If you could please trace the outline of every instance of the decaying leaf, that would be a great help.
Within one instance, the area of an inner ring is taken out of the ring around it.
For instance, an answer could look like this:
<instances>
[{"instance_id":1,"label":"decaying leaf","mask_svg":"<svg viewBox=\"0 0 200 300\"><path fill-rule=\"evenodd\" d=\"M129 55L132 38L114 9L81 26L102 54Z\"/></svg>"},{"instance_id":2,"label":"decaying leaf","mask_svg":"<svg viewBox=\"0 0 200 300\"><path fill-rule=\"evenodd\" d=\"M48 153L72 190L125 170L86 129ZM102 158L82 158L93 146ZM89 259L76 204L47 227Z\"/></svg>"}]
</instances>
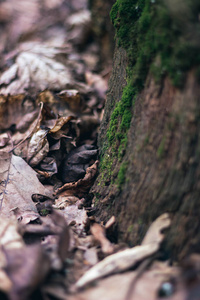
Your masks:
<instances>
[{"instance_id":1,"label":"decaying leaf","mask_svg":"<svg viewBox=\"0 0 200 300\"><path fill-rule=\"evenodd\" d=\"M113 253L114 249L114 245L106 238L106 235L105 228L104 228L100 225L98 223L94 223L91 227L90 230L93 235L97 241L99 241L101 245L102 251L102 252L106 254L110 254Z\"/></svg>"},{"instance_id":2,"label":"decaying leaf","mask_svg":"<svg viewBox=\"0 0 200 300\"><path fill-rule=\"evenodd\" d=\"M43 44L32 43L28 43L21 46L21 50L22 49L15 59L15 63L7 70L1 75L0 79L0 83L3 87L0 89L0 93L6 95L11 94L11 95L23 93L32 88L36 91L41 91L46 89L59 90L64 89L72 83L70 72L65 65L60 62L56 60L56 55L63 52L63 48L53 48L47 45Z\"/></svg>"},{"instance_id":3,"label":"decaying leaf","mask_svg":"<svg viewBox=\"0 0 200 300\"><path fill-rule=\"evenodd\" d=\"M10 95L8 96L0 95L0 128L2 129L6 129L10 128L10 126L18 124L22 119L26 113L30 112L31 107L27 108L24 102L24 104L23 105L24 97L26 97L22 94L12 96Z\"/></svg>"},{"instance_id":4,"label":"decaying leaf","mask_svg":"<svg viewBox=\"0 0 200 300\"><path fill-rule=\"evenodd\" d=\"M150 244L152 245L137 246L131 249L127 249L118 253L109 256L104 259L93 267L88 271L80 278L76 284L76 288L80 288L91 282L108 275L115 273L124 271L132 267L137 263L147 257L148 257L153 254L158 250L158 248L156 244Z\"/></svg>"},{"instance_id":5,"label":"decaying leaf","mask_svg":"<svg viewBox=\"0 0 200 300\"><path fill-rule=\"evenodd\" d=\"M63 263L67 257L69 248L70 238L69 231L65 217L62 214L55 210L53 210L49 217L49 220L43 219L44 224L46 224L47 228L50 227L54 233L54 235L49 235L43 240L42 244L50 259L51 263L51 268L55 270L61 270L63 266Z\"/></svg>"},{"instance_id":6,"label":"decaying leaf","mask_svg":"<svg viewBox=\"0 0 200 300\"><path fill-rule=\"evenodd\" d=\"M81 234L84 230L85 226L87 222L88 218L87 214L84 208L83 209L79 209L79 205L77 200L76 203L69 205L69 204L67 205L62 202L62 204L57 207L56 203L53 207L62 209L62 213L66 220L69 225L73 225L74 228L78 234ZM68 199L71 198L73 197L68 197ZM74 198L78 199L75 197L74 197Z\"/></svg>"},{"instance_id":7,"label":"decaying leaf","mask_svg":"<svg viewBox=\"0 0 200 300\"><path fill-rule=\"evenodd\" d=\"M67 183L55 191L56 194L61 194L67 196L74 195L78 197L82 197L90 188L94 180L96 173L97 173L98 161L96 161L93 165L87 168L86 173L83 179L79 179L77 182Z\"/></svg>"},{"instance_id":8,"label":"decaying leaf","mask_svg":"<svg viewBox=\"0 0 200 300\"><path fill-rule=\"evenodd\" d=\"M152 223L145 236L142 242L142 245L146 245L152 243L159 243L159 244L163 241L164 237L164 235L161 231L169 227L171 223L171 221L168 213L164 213L166 214L163 214L159 217Z\"/></svg>"},{"instance_id":9,"label":"decaying leaf","mask_svg":"<svg viewBox=\"0 0 200 300\"><path fill-rule=\"evenodd\" d=\"M96 158L98 150L94 146L90 145L83 145L80 147L78 147L71 151L67 156L63 163L61 172L62 176L62 180L64 183L77 181L78 179L83 178L86 172L86 170L89 166L91 161Z\"/></svg>"},{"instance_id":10,"label":"decaying leaf","mask_svg":"<svg viewBox=\"0 0 200 300\"><path fill-rule=\"evenodd\" d=\"M79 200L79 198L74 196L65 196L67 197L63 196L62 198L62 195L58 195L60 196L55 200L55 205L52 206L59 209L64 209L66 207L70 205L76 204Z\"/></svg>"},{"instance_id":11,"label":"decaying leaf","mask_svg":"<svg viewBox=\"0 0 200 300\"><path fill-rule=\"evenodd\" d=\"M14 155L9 154L5 153L0 153L0 183L1 181L0 190L0 204L1 206L0 215L9 217L15 213L22 223L27 223L31 220L36 220L39 216L37 210L31 198L32 194L36 193L40 194L44 194L44 188L37 178L36 174L30 166L21 158Z\"/></svg>"},{"instance_id":12,"label":"decaying leaf","mask_svg":"<svg viewBox=\"0 0 200 300\"><path fill-rule=\"evenodd\" d=\"M83 99L82 99L80 94L79 91L75 90L64 90L60 92L58 96L62 99L62 101L66 102L68 105L70 110L74 112L78 112L82 111L83 107Z\"/></svg>"},{"instance_id":13,"label":"decaying leaf","mask_svg":"<svg viewBox=\"0 0 200 300\"><path fill-rule=\"evenodd\" d=\"M0 241L0 276L1 280L0 285L0 290L4 292L8 297L9 299L20 300L24 300L28 299L31 294L44 279L49 271L50 267L48 256L44 252L42 248L39 244L31 246L26 246L19 232L19 227L17 222L15 218L8 219L1 216Z\"/></svg>"},{"instance_id":14,"label":"decaying leaf","mask_svg":"<svg viewBox=\"0 0 200 300\"><path fill-rule=\"evenodd\" d=\"M29 163L31 166L35 166L39 164L47 155L49 151L49 144L46 136L47 134L47 130L43 130L41 129L32 135L32 136L30 140L28 148L27 159Z\"/></svg>"},{"instance_id":15,"label":"decaying leaf","mask_svg":"<svg viewBox=\"0 0 200 300\"><path fill-rule=\"evenodd\" d=\"M154 221L146 235L144 239L144 244L137 246L133 248L122 251L107 257L89 270L80 278L76 284L76 288L80 288L91 282L95 280L114 273L124 271L132 267L137 263L152 255L157 252L163 239L163 235L161 240L161 237L159 233L164 229L170 226L170 220L168 214L164 214ZM156 235L156 236L152 241L152 228Z\"/></svg>"}]
</instances>

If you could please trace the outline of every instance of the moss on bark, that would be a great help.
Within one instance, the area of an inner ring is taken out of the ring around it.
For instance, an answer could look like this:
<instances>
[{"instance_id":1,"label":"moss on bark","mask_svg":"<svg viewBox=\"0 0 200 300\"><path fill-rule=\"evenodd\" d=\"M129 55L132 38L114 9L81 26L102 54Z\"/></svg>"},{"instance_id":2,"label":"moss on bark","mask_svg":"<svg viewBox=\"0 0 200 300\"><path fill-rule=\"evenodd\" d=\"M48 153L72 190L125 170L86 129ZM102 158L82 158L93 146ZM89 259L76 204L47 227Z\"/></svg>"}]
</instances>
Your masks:
<instances>
[{"instance_id":1,"label":"moss on bark","mask_svg":"<svg viewBox=\"0 0 200 300\"><path fill-rule=\"evenodd\" d=\"M98 209L101 220L106 220L114 213L117 221L119 239L127 242L132 246L140 243L150 223L163 212L170 212L173 221L171 229L166 239L165 252L173 253L172 257L183 258L194 250L200 251L199 210L199 201L200 189L199 185L200 171L199 155L200 143L200 127L199 106L200 86L198 81L200 72L200 44L199 40L200 32L199 14L200 10L200 4L195 0L174 1L170 0L147 0L139 1L117 0L111 12L111 17L115 26L117 47L105 110L104 117L100 128L99 143L101 158L101 169L93 190L98 199L94 201Z\"/></svg>"}]
</instances>

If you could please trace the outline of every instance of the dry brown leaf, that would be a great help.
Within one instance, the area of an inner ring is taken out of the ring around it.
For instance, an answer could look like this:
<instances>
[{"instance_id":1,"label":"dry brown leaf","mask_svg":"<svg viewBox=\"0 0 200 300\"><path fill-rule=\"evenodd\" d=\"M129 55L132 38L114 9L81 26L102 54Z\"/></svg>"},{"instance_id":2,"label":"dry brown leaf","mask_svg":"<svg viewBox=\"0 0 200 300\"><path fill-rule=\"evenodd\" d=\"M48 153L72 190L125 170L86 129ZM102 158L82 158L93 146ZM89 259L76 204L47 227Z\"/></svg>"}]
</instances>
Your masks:
<instances>
[{"instance_id":1,"label":"dry brown leaf","mask_svg":"<svg viewBox=\"0 0 200 300\"><path fill-rule=\"evenodd\" d=\"M69 225L72 225L73 223L73 227L78 234L80 235L84 230L88 220L88 217L86 212L84 208L83 209L79 209L79 206L77 202L76 204L70 205L62 209L62 213L66 220Z\"/></svg>"},{"instance_id":2,"label":"dry brown leaf","mask_svg":"<svg viewBox=\"0 0 200 300\"><path fill-rule=\"evenodd\" d=\"M54 209L47 220L47 218L43 218L43 222L45 226L46 223L47 228L49 227L54 233L54 235L49 235L43 240L42 244L44 247L50 259L51 263L51 268L54 270L61 270L63 266L63 262L64 262L68 255L68 251L70 242L70 238L69 229L67 225L67 223L64 216L59 212L55 210Z\"/></svg>"},{"instance_id":3,"label":"dry brown leaf","mask_svg":"<svg viewBox=\"0 0 200 300\"><path fill-rule=\"evenodd\" d=\"M98 223L94 223L91 227L90 230L93 235L97 241L99 241L101 245L102 251L102 252L106 254L110 254L113 253L114 249L114 245L106 238L106 235L105 228L104 228L100 225Z\"/></svg>"},{"instance_id":4,"label":"dry brown leaf","mask_svg":"<svg viewBox=\"0 0 200 300\"><path fill-rule=\"evenodd\" d=\"M0 79L0 83L3 87L0 89L0 93L6 95L10 94L12 95L26 92L28 90L33 89L37 92L47 89L58 90L64 89L72 82L70 72L67 67L60 62L55 59L56 55L63 51L63 49L55 48L50 47L44 44L28 43L23 46L24 48L17 56L13 65L1 75Z\"/></svg>"},{"instance_id":5,"label":"dry brown leaf","mask_svg":"<svg viewBox=\"0 0 200 300\"><path fill-rule=\"evenodd\" d=\"M29 143L27 153L27 160L31 166L35 166L39 164L47 155L49 151L49 144L47 138L47 130L44 130L40 129L32 135L32 136Z\"/></svg>"},{"instance_id":6,"label":"dry brown leaf","mask_svg":"<svg viewBox=\"0 0 200 300\"><path fill-rule=\"evenodd\" d=\"M50 268L50 264L47 255L45 255L42 249L41 245L27 246L25 245L21 236L19 233L19 229L18 224L15 218L8 219L1 216L0 241L0 279L1 277L0 290L7 294L9 299L22 300L28 299L31 294L36 288L44 279L48 272Z\"/></svg>"},{"instance_id":7,"label":"dry brown leaf","mask_svg":"<svg viewBox=\"0 0 200 300\"><path fill-rule=\"evenodd\" d=\"M21 158L14 155L9 154L5 153L0 153L0 183L1 181L0 190L0 204L1 208L0 215L9 217L16 213L18 218L21 219L21 223L27 223L31 220L34 220L39 217L37 210L31 198L33 193L44 194L44 188L37 178L36 174L30 166Z\"/></svg>"},{"instance_id":8,"label":"dry brown leaf","mask_svg":"<svg viewBox=\"0 0 200 300\"><path fill-rule=\"evenodd\" d=\"M59 195L59 196L55 201L55 205L52 206L59 209L63 209L70 205L74 204L79 201L79 198L74 196L65 196Z\"/></svg>"},{"instance_id":9,"label":"dry brown leaf","mask_svg":"<svg viewBox=\"0 0 200 300\"><path fill-rule=\"evenodd\" d=\"M159 250L160 244L163 240L163 235L161 235L161 231L166 228L170 226L171 222L168 214L164 214L154 221L146 235L144 239L144 244L135 247L130 249L127 249L118 253L109 256L93 267L88 271L80 278L76 284L76 288L80 288L91 282L95 280L114 273L124 271L135 265L137 263L154 254ZM155 238L152 239L152 233L155 233Z\"/></svg>"},{"instance_id":10,"label":"dry brown leaf","mask_svg":"<svg viewBox=\"0 0 200 300\"><path fill-rule=\"evenodd\" d=\"M8 96L0 95L0 129L8 129L11 125L16 124L18 124L26 113L28 112L27 108L24 104L23 106L24 95L23 94L19 94L19 95L12 96Z\"/></svg>"},{"instance_id":11,"label":"dry brown leaf","mask_svg":"<svg viewBox=\"0 0 200 300\"><path fill-rule=\"evenodd\" d=\"M77 182L67 183L55 191L56 194L61 194L61 192L63 196L67 196L74 195L80 197L82 197L90 188L91 187L95 177L96 173L97 173L98 161L96 161L93 165L87 168L86 173L83 179L79 179Z\"/></svg>"},{"instance_id":12,"label":"dry brown leaf","mask_svg":"<svg viewBox=\"0 0 200 300\"><path fill-rule=\"evenodd\" d=\"M107 257L93 267L88 271L80 278L76 284L76 288L80 288L86 285L91 282L108 275L115 273L124 271L132 267L137 263L142 260L150 256L155 253L158 249L157 244L150 244L152 245L137 246L133 248L125 250Z\"/></svg>"},{"instance_id":13,"label":"dry brown leaf","mask_svg":"<svg viewBox=\"0 0 200 300\"><path fill-rule=\"evenodd\" d=\"M70 110L74 112L80 112L83 108L83 101L80 95L79 91L75 90L62 90L58 95L61 99L63 101L67 103L69 107Z\"/></svg>"},{"instance_id":14,"label":"dry brown leaf","mask_svg":"<svg viewBox=\"0 0 200 300\"><path fill-rule=\"evenodd\" d=\"M37 119L38 113L38 109L32 112L28 113L26 113L16 125L16 130L23 133L24 132L28 129L31 124L32 123Z\"/></svg>"}]
</instances>

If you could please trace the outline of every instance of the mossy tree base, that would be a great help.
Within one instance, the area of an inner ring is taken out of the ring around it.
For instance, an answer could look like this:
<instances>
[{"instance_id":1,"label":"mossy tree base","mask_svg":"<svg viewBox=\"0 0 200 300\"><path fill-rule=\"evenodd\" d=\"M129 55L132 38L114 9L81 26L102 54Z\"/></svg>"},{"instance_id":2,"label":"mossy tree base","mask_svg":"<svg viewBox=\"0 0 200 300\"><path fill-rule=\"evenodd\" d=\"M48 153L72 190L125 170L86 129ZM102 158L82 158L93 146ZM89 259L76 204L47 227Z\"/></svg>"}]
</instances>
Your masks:
<instances>
[{"instance_id":1,"label":"mossy tree base","mask_svg":"<svg viewBox=\"0 0 200 300\"><path fill-rule=\"evenodd\" d=\"M94 202L100 218L105 221L114 214L117 219L118 239L128 242L132 246L140 243L150 223L162 213L169 212L173 221L163 249L173 257L181 259L190 253L195 251L200 252L200 228L199 212L200 187L199 183L200 173L200 89L198 72L200 61L200 45L194 41L200 36L198 17L200 6L197 0L184 0L180 10L187 12L185 25L179 30L177 26L181 21L178 11L177 2L165 1L142 1L117 0L111 14L112 19L117 31L117 45L104 116L99 133L100 163L99 175L92 190L94 197ZM188 37L188 29L193 27L193 37ZM135 21L131 23L129 19L133 16ZM136 6L139 12L134 16ZM132 6L132 10L127 11L128 6Z\"/></svg>"}]
</instances>

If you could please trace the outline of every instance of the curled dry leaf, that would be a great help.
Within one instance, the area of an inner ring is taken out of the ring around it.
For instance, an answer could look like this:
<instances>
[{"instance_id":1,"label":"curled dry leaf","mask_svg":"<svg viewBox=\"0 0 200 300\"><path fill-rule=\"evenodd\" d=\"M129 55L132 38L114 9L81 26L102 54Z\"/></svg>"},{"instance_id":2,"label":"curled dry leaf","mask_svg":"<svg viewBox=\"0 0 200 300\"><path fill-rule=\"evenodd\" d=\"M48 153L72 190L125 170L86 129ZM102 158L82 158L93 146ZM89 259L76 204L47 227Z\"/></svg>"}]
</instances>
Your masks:
<instances>
[{"instance_id":1,"label":"curled dry leaf","mask_svg":"<svg viewBox=\"0 0 200 300\"><path fill-rule=\"evenodd\" d=\"M37 178L36 174L30 166L21 158L14 155L9 154L5 153L1 153L0 158L0 183L1 181L0 190L0 215L9 217L16 213L18 218L21 219L21 223L27 223L31 220L36 220L39 216L37 210L31 198L33 193L44 194L44 188Z\"/></svg>"},{"instance_id":2,"label":"curled dry leaf","mask_svg":"<svg viewBox=\"0 0 200 300\"><path fill-rule=\"evenodd\" d=\"M69 126L70 121L75 119L75 117L73 116L67 116L65 117L61 117L55 121L54 126L50 129L49 134L51 134L52 138L55 138L53 139L58 140L63 137L67 137L68 134L70 129L70 124Z\"/></svg>"},{"instance_id":3,"label":"curled dry leaf","mask_svg":"<svg viewBox=\"0 0 200 300\"><path fill-rule=\"evenodd\" d=\"M127 249L123 251L109 256L104 259L93 267L88 271L80 278L76 284L76 288L80 288L93 281L108 275L115 273L124 271L128 269L133 266L140 261L153 254L158 250L157 244L153 244L151 245L137 246L131 249Z\"/></svg>"},{"instance_id":4,"label":"curled dry leaf","mask_svg":"<svg viewBox=\"0 0 200 300\"><path fill-rule=\"evenodd\" d=\"M86 173L83 179L79 179L77 182L67 183L55 191L56 194L60 194L68 196L73 195L80 197L81 197L89 190L93 183L97 172L98 164L100 162L96 161L93 165L87 168Z\"/></svg>"},{"instance_id":5,"label":"curled dry leaf","mask_svg":"<svg viewBox=\"0 0 200 300\"><path fill-rule=\"evenodd\" d=\"M33 134L30 140L28 148L27 159L29 163L31 166L35 166L39 164L47 155L49 151L49 144L46 136L47 134L47 130L43 130L41 129L39 130Z\"/></svg>"},{"instance_id":6,"label":"curled dry leaf","mask_svg":"<svg viewBox=\"0 0 200 300\"><path fill-rule=\"evenodd\" d=\"M82 234L84 230L88 220L88 217L86 212L84 208L83 209L79 209L78 204L74 204L76 205L72 205L68 206L62 210L62 212L66 220L69 225L73 225L73 227L77 233L78 235Z\"/></svg>"},{"instance_id":7,"label":"curled dry leaf","mask_svg":"<svg viewBox=\"0 0 200 300\"><path fill-rule=\"evenodd\" d=\"M156 243L160 244L163 240L164 239L164 235L161 231L167 228L171 225L171 221L168 213L165 213L160 216L152 223L145 236L142 242L142 245L144 245L152 243Z\"/></svg>"},{"instance_id":8,"label":"curled dry leaf","mask_svg":"<svg viewBox=\"0 0 200 300\"><path fill-rule=\"evenodd\" d=\"M137 263L154 254L159 250L160 244L163 240L163 235L161 236L160 232L164 229L170 226L171 223L168 214L163 214L157 219L153 222L144 239L144 244L135 247L130 249L127 249L118 253L109 256L93 267L88 271L80 278L76 284L76 288L80 288L91 282L95 280L114 273L124 271L135 265ZM152 239L152 233L155 233L155 238Z\"/></svg>"},{"instance_id":9,"label":"curled dry leaf","mask_svg":"<svg viewBox=\"0 0 200 300\"><path fill-rule=\"evenodd\" d=\"M106 254L110 254L113 253L114 249L114 245L106 238L105 228L104 228L100 225L98 223L94 223L91 227L90 230L93 235L97 241L99 241L101 245L102 251L102 252Z\"/></svg>"}]
</instances>

